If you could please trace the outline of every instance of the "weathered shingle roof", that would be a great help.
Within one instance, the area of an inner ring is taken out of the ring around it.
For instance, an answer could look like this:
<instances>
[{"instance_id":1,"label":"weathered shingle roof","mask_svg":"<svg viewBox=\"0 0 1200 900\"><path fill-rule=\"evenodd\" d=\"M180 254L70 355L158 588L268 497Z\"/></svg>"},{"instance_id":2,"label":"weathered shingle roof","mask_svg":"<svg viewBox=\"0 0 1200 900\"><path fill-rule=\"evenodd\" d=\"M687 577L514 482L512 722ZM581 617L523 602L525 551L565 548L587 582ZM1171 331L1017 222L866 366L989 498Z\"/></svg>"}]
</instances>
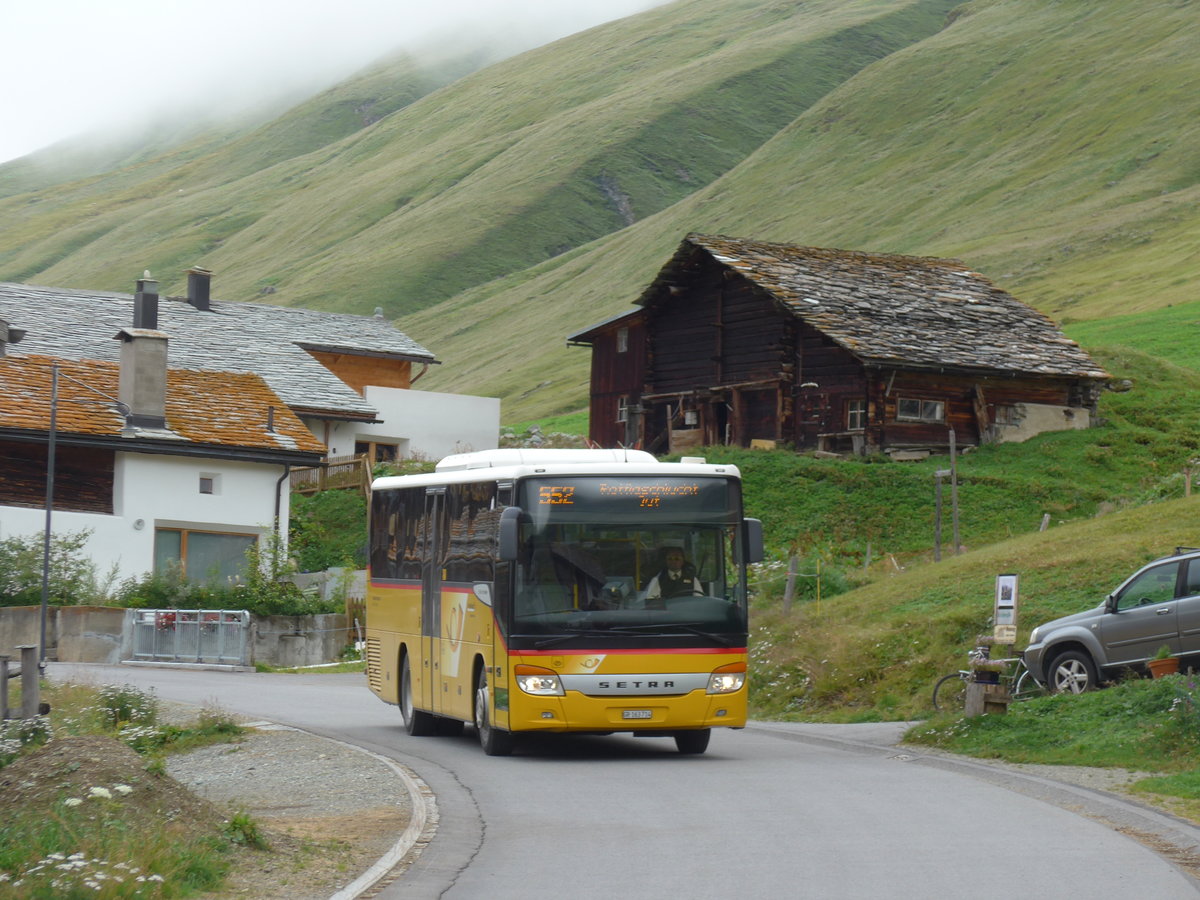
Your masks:
<instances>
[{"instance_id":1,"label":"weathered shingle roof","mask_svg":"<svg viewBox=\"0 0 1200 900\"><path fill-rule=\"evenodd\" d=\"M167 370L166 429L140 430L131 442L147 437L158 443L174 441L225 448L264 451L291 451L322 455L324 447L257 374L173 369ZM6 432L44 432L49 429L52 385L51 365L57 361L61 373L56 411L56 430L59 434L119 438L126 422L110 398L118 396L119 364L92 360L58 360L39 355L0 358L0 422Z\"/></svg>"},{"instance_id":2,"label":"weathered shingle roof","mask_svg":"<svg viewBox=\"0 0 1200 900\"><path fill-rule=\"evenodd\" d=\"M373 418L375 411L361 396L305 351L309 349L435 363L435 356L382 318L237 302L212 300L210 311L200 311L182 299L161 299L159 303L158 329L169 336L169 363L172 368L257 373L291 409L332 417ZM0 282L0 318L28 332L20 344L8 348L12 355L39 353L63 358L119 360L120 347L113 335L133 325L133 296L126 294L43 287Z\"/></svg>"},{"instance_id":3,"label":"weathered shingle roof","mask_svg":"<svg viewBox=\"0 0 1200 900\"><path fill-rule=\"evenodd\" d=\"M769 293L787 310L830 338L866 364L915 368L987 370L1012 374L1030 374L1106 379L1110 376L1045 316L991 283L987 278L954 260L815 248L690 233L675 256L641 300L649 299L674 268L698 248Z\"/></svg>"}]
</instances>

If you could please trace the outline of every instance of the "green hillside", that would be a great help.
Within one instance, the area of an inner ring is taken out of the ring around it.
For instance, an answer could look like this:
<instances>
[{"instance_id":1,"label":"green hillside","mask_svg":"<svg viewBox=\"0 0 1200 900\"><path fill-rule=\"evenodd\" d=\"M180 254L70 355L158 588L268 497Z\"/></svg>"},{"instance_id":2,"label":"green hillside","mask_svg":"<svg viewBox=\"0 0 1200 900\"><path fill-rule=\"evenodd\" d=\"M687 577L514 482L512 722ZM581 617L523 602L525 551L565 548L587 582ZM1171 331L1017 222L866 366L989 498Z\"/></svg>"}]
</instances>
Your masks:
<instances>
[{"instance_id":1,"label":"green hillside","mask_svg":"<svg viewBox=\"0 0 1200 900\"><path fill-rule=\"evenodd\" d=\"M961 6L944 30L869 67L814 106L728 175L664 212L571 255L404 320L448 362L429 383L431 389L465 389L491 375L511 421L567 409L585 395L587 352L547 345L534 360L494 359L487 345L520 343L522 334L566 334L627 308L689 229L817 245L959 257L1030 303L1064 322L1152 310L1189 300L1200 269L1192 238L1200 225L1200 144L1196 140L1198 99L1183 88L1200 77L1200 60L1189 50L1200 38L1200 11L1191 5L990 1Z\"/></svg>"},{"instance_id":2,"label":"green hillside","mask_svg":"<svg viewBox=\"0 0 1200 900\"><path fill-rule=\"evenodd\" d=\"M366 312L380 306L445 362L422 381L422 388L500 395L506 422L578 409L586 405L587 351L565 348L564 336L628 307L688 230L849 248L958 257L1066 324L1089 345L1159 330L1146 314L1187 303L1200 260L1193 248L1200 173L1198 95L1188 89L1200 74L1200 7L1175 1L1075 3L1058 0L824 0L802 4L762 0L680 0L463 75L483 62L473 56L433 69L390 59L254 130L216 142L211 134L106 173L0 199L0 279L123 291L148 267L170 292L182 292L182 271L198 262L216 271L216 296ZM1093 321L1133 314L1119 332L1096 330Z\"/></svg>"},{"instance_id":3,"label":"green hillside","mask_svg":"<svg viewBox=\"0 0 1200 900\"><path fill-rule=\"evenodd\" d=\"M243 299L272 286L276 302L403 313L555 256L668 207L734 166L814 102L871 62L937 30L952 3L941 0L766 5L760 0L689 0L585 32L470 75L330 144L314 138L311 153L261 158L261 142L244 139L226 150L184 162L165 174L156 166L136 167L99 179L0 203L0 211L13 225L0 238L0 278L123 289L134 274L149 266L171 291L186 264L201 262L217 272L219 295ZM306 121L317 136L341 107L330 101L286 121ZM374 85L350 84L341 89L361 99L387 89L387 68ZM286 141L295 134L284 122L264 129L272 141Z\"/></svg>"}]
</instances>

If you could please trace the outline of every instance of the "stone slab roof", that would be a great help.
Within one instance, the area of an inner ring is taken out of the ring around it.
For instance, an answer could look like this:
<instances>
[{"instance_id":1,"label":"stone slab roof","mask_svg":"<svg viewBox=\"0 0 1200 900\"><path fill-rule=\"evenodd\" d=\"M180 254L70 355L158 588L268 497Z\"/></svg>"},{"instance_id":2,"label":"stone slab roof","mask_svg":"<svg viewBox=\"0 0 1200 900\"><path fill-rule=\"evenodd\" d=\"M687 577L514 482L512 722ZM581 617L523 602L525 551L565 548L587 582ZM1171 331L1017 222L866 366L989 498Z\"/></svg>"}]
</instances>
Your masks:
<instances>
[{"instance_id":1,"label":"stone slab roof","mask_svg":"<svg viewBox=\"0 0 1200 900\"><path fill-rule=\"evenodd\" d=\"M330 418L373 419L376 411L363 398L308 353L307 349L378 357L382 359L437 363L436 357L382 318L249 303L212 300L210 310L202 311L178 298L159 298L158 328L170 338L168 354L170 368L231 372L254 372L294 411ZM133 326L133 295L0 283L0 319L27 332L21 343L8 346L9 355L39 354L72 359L119 360L120 342L113 340L118 331Z\"/></svg>"},{"instance_id":2,"label":"stone slab roof","mask_svg":"<svg viewBox=\"0 0 1200 900\"><path fill-rule=\"evenodd\" d=\"M955 369L1104 380L1110 376L1073 341L1067 338L1050 319L999 288L982 275L953 260L816 248L690 233L675 256L639 301L644 303L697 247L770 294L783 308L815 328L868 365L941 370Z\"/></svg>"},{"instance_id":3,"label":"stone slab roof","mask_svg":"<svg viewBox=\"0 0 1200 900\"><path fill-rule=\"evenodd\" d=\"M167 370L166 429L136 429L132 435L124 435L125 421L110 398L116 398L119 388L119 363L90 360L57 360L42 355L0 357L0 421L5 432L45 432L49 428L52 385L51 365L57 361L61 373L56 411L56 433L101 438L125 438L135 450L139 441L153 441L157 447L169 447L169 442L204 445L234 451L243 450L323 455L325 448L257 374L171 369Z\"/></svg>"}]
</instances>

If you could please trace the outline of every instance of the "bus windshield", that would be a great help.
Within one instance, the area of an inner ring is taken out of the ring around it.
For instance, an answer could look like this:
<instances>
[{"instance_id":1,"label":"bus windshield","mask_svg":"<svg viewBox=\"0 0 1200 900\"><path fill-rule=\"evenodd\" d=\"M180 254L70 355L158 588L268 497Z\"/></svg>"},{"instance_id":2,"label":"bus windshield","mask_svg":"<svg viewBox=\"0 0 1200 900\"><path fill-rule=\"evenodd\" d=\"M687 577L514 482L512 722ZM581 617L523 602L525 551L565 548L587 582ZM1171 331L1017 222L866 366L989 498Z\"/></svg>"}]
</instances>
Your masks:
<instances>
[{"instance_id":1,"label":"bus windshield","mask_svg":"<svg viewBox=\"0 0 1200 900\"><path fill-rule=\"evenodd\" d=\"M746 593L741 565L740 497L736 481L715 477L587 476L522 481L518 502L526 514L520 528L520 551L515 567L511 638L516 644L535 648L593 642L602 637L608 646L681 643L694 647L698 639L713 646L745 645Z\"/></svg>"}]
</instances>

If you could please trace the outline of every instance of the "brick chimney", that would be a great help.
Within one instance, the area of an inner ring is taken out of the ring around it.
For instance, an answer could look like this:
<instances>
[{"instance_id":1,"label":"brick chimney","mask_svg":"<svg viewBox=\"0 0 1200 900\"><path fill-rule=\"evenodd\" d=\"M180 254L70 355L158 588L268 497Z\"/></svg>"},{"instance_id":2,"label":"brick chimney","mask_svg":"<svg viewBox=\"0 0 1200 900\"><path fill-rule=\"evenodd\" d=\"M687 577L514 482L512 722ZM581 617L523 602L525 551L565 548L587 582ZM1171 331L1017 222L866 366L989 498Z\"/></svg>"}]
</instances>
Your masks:
<instances>
[{"instance_id":1,"label":"brick chimney","mask_svg":"<svg viewBox=\"0 0 1200 900\"><path fill-rule=\"evenodd\" d=\"M134 302L133 328L121 330L114 338L121 341L118 399L130 408L129 423L141 428L164 428L167 375L167 335L157 330L158 310L157 283L151 279L147 270L144 278L138 281Z\"/></svg>"},{"instance_id":2,"label":"brick chimney","mask_svg":"<svg viewBox=\"0 0 1200 900\"><path fill-rule=\"evenodd\" d=\"M187 302L198 310L205 311L210 310L210 292L212 271L199 266L195 266L187 271L188 279Z\"/></svg>"},{"instance_id":3,"label":"brick chimney","mask_svg":"<svg viewBox=\"0 0 1200 900\"><path fill-rule=\"evenodd\" d=\"M134 315L133 328L138 329L145 329L156 330L158 326L158 283L150 277L150 271L146 270L142 279L138 279L134 302Z\"/></svg>"}]
</instances>

